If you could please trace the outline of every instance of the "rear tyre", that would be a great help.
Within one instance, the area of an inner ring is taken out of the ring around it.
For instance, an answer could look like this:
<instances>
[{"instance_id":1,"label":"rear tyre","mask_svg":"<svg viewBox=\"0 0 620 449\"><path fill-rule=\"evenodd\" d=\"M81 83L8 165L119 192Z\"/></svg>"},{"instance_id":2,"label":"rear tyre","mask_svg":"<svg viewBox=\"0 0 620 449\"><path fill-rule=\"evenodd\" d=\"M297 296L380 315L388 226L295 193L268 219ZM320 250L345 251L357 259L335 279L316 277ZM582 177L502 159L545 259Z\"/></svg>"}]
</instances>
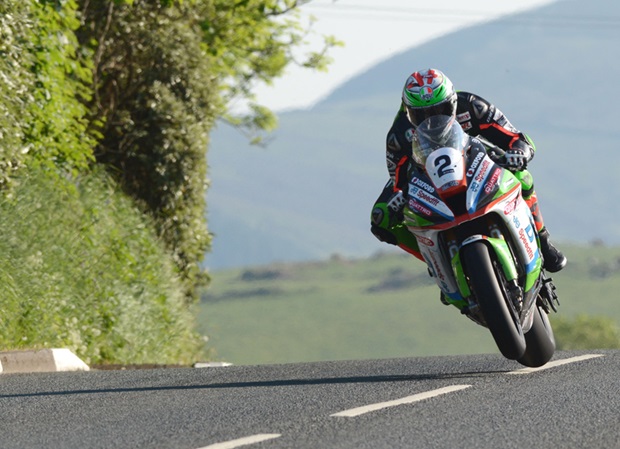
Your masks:
<instances>
[{"instance_id":1,"label":"rear tyre","mask_svg":"<svg viewBox=\"0 0 620 449\"><path fill-rule=\"evenodd\" d=\"M540 367L547 363L553 355L555 350L555 343L554 334L546 312L542 308L537 306L534 312L534 317L531 329L525 334L526 348L525 354L516 361L527 367Z\"/></svg>"},{"instance_id":2,"label":"rear tyre","mask_svg":"<svg viewBox=\"0 0 620 449\"><path fill-rule=\"evenodd\" d=\"M526 341L520 323L518 315L509 301L504 286L505 279L501 268L493 262L489 249L485 243L478 241L465 246L462 250L462 260L466 274L469 278L471 288L477 299L488 327L502 355L510 360L517 360L524 356L526 349Z\"/></svg>"}]
</instances>

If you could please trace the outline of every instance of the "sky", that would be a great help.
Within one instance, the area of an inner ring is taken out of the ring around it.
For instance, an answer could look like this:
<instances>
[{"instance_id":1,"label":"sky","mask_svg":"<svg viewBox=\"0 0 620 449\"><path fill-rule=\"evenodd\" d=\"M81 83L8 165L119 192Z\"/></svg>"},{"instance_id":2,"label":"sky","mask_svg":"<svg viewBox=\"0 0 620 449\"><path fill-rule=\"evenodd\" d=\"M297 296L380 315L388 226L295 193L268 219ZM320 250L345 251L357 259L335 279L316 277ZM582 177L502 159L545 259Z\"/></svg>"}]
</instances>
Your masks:
<instances>
[{"instance_id":1,"label":"sky","mask_svg":"<svg viewBox=\"0 0 620 449\"><path fill-rule=\"evenodd\" d=\"M329 55L334 59L327 72L319 72L294 67L290 67L283 77L275 80L272 86L260 85L255 90L259 103L275 111L309 108L351 77L396 54L455 30L548 4L556 0L520 0L514 1L490 0L436 0L432 2L415 2L407 0L314 0L301 8L303 21L312 16L316 19L312 27L317 37L308 40L309 49L318 49L321 44L320 35L332 35L345 43L344 47L334 48Z\"/></svg>"}]
</instances>

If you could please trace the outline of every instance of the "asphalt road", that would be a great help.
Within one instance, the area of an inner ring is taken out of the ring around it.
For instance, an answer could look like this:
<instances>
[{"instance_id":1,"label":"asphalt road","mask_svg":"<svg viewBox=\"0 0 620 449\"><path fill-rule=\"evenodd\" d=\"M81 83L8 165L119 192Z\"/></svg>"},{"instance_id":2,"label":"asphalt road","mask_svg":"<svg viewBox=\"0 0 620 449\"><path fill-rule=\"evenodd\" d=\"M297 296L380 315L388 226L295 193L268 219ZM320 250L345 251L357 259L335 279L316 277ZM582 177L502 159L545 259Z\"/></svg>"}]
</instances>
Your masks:
<instances>
[{"instance_id":1,"label":"asphalt road","mask_svg":"<svg viewBox=\"0 0 620 449\"><path fill-rule=\"evenodd\" d=\"M0 375L0 448L81 448L178 448L182 449L347 448L452 448L620 448L620 351L596 351L588 352L559 352L543 371L515 372L523 367L495 355L423 358L210 368L161 369L67 373Z\"/></svg>"}]
</instances>

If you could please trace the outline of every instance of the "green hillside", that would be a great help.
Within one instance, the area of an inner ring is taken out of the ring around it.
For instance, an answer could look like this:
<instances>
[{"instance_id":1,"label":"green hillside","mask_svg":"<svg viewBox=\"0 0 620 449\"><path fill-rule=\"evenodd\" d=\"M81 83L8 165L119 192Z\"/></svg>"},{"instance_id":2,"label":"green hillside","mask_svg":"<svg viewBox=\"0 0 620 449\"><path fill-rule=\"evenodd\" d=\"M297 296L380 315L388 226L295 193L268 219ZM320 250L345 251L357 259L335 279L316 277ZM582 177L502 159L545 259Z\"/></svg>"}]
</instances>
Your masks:
<instances>
[{"instance_id":1,"label":"green hillside","mask_svg":"<svg viewBox=\"0 0 620 449\"><path fill-rule=\"evenodd\" d=\"M198 312L201 333L208 335L218 359L237 364L254 364L460 354L498 353L489 332L460 315L457 309L440 304L438 291L422 263L405 254L390 252L363 259L349 259L333 256L327 261L290 264L275 264L214 272L212 286L203 293ZM562 246L570 260L566 269L554 275L561 304L558 314L552 316L552 321L574 318L581 314L609 318L620 326L620 313L616 292L620 290L620 248L599 246L567 246Z\"/></svg>"}]
</instances>

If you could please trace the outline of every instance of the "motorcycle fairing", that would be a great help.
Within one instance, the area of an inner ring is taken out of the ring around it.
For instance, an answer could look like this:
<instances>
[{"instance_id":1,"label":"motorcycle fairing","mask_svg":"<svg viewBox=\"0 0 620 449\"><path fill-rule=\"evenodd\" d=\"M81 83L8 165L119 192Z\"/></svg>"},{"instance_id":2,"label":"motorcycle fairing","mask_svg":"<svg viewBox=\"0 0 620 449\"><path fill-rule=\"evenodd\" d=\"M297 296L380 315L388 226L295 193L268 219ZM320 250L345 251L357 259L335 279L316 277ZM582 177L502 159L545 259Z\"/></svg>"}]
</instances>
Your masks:
<instances>
[{"instance_id":1,"label":"motorcycle fairing","mask_svg":"<svg viewBox=\"0 0 620 449\"><path fill-rule=\"evenodd\" d=\"M417 169L409 184L407 207L404 210L404 219L407 226L413 229L432 227L436 229L453 227L465 221L471 220L485 213L491 207L493 202L502 197L509 191L521 185L509 171L499 166L482 150L472 150L466 161L461 152L450 148L441 148L431 153L426 163L426 173ZM450 200L465 191L465 210L455 213L447 204Z\"/></svg>"},{"instance_id":2,"label":"motorcycle fairing","mask_svg":"<svg viewBox=\"0 0 620 449\"><path fill-rule=\"evenodd\" d=\"M432 153L427 160L426 167L429 175L417 169L409 184L409 201L404 211L405 223L416 237L419 244L420 252L448 301L460 309L468 304L466 298L471 295L466 279L458 277L464 276L458 254L467 241L461 242L458 248L449 250L450 254L447 260L442 253L440 237L441 232L491 213L501 220L512 236L514 256L519 260L525 275L524 291L529 293L537 282L542 266L534 224L528 207L521 197L521 184L511 172L499 166L482 150L472 150L466 159L462 152L449 148L441 148ZM484 238L501 261L507 280L514 280L517 276L512 253L507 243L501 238L478 235L475 238ZM457 169L464 175L458 176ZM465 203L465 207L458 205Z\"/></svg>"}]
</instances>

